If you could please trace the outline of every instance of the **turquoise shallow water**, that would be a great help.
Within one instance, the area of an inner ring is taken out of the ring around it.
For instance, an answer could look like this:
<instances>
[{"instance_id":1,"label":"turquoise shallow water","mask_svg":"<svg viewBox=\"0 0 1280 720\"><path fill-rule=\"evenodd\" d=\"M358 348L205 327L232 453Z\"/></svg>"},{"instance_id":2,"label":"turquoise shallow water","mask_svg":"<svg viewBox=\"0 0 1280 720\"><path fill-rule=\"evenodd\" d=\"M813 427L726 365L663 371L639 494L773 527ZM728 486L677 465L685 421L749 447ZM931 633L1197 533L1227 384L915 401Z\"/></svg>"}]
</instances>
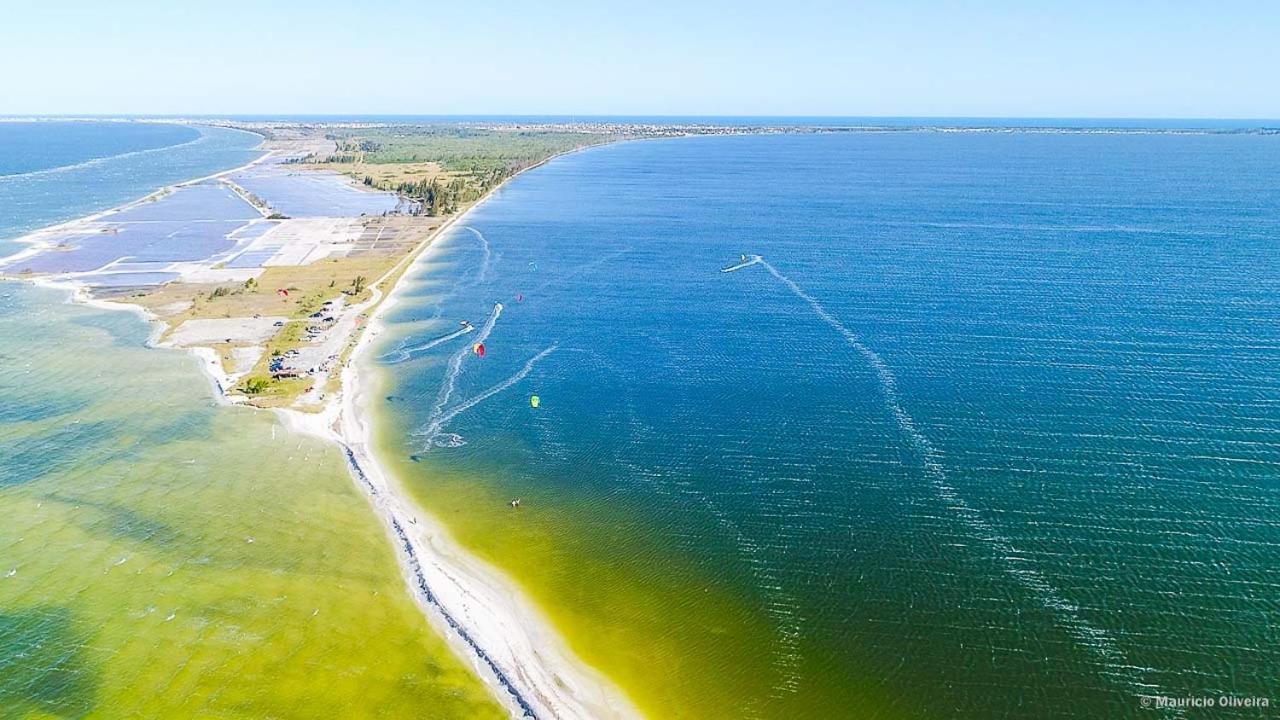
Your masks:
<instances>
[{"instance_id":1,"label":"turquoise shallow water","mask_svg":"<svg viewBox=\"0 0 1280 720\"><path fill-rule=\"evenodd\" d=\"M353 483L336 447L287 432L271 413L218 406L196 360L185 353L147 349L148 325L132 314L70 305L65 293L2 281L0 304L0 718L129 718L502 717L490 693L434 632L408 594L384 530ZM72 169L0 178L0 255L20 246L8 240L29 229L93 212L148 194L162 185L241 165L255 156L259 137L207 128L199 140L175 145ZM0 123L0 148L70 142L54 124L39 141L6 142L7 125ZM119 143L81 148L80 157L106 157ZM97 142L123 125L112 124L83 142ZM174 134L157 125L156 145Z\"/></svg>"},{"instance_id":2,"label":"turquoise shallow water","mask_svg":"<svg viewBox=\"0 0 1280 720\"><path fill-rule=\"evenodd\" d=\"M894 134L692 138L616 145L568 156L518 178L465 220L411 278L380 349L388 381L382 406L384 444L421 499L479 553L508 570L539 600L583 656L613 676L655 717L1145 717L1141 695L1264 696L1274 691L1280 566L1277 481L1280 476L1280 266L1280 141L1253 135ZM767 261L725 274L719 270L757 252ZM442 342L467 319L478 329Z\"/></svg>"}]
</instances>

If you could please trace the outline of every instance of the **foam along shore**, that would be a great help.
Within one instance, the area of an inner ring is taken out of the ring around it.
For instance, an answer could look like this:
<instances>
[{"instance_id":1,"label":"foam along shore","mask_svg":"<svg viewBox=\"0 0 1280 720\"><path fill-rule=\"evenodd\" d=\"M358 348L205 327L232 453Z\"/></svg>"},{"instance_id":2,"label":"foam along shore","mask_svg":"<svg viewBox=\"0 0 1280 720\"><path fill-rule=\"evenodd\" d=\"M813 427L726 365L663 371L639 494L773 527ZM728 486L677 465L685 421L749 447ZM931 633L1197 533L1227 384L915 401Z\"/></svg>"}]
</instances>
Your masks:
<instances>
[{"instance_id":1,"label":"foam along shore","mask_svg":"<svg viewBox=\"0 0 1280 720\"><path fill-rule=\"evenodd\" d=\"M406 581L429 619L492 687L515 717L578 719L638 718L642 715L606 677L576 657L542 614L509 579L495 569L469 555L437 520L417 507L395 478L379 464L373 452L373 429L369 422L369 404L375 394L362 378L362 359L382 325L375 320L362 338L351 363L342 370L342 400L317 414L287 409L275 410L292 431L310 434L335 442L342 448L354 479L369 497L376 513L387 527L401 559ZM389 297L381 307L392 304Z\"/></svg>"},{"instance_id":2,"label":"foam along shore","mask_svg":"<svg viewBox=\"0 0 1280 720\"><path fill-rule=\"evenodd\" d=\"M468 554L438 521L416 506L394 477L381 466L372 452L373 435L368 404L375 394L361 381L362 359L383 326L374 318L359 342L351 362L343 369L341 397L317 413L284 408L273 409L289 431L310 435L336 444L343 453L354 481L365 492L393 542L407 585L429 620L490 687L514 717L581 719L638 718L643 716L609 679L577 658L549 622L508 577ZM180 347L155 340L165 326L145 309L129 303L95 299L82 287L54 281L34 280L36 285L70 292L68 300L102 309L132 312L154 323L149 346L184 350L198 358L220 404L236 404L226 391L234 381L223 372L216 353L205 347ZM388 309L394 301L394 288L377 309Z\"/></svg>"},{"instance_id":3,"label":"foam along shore","mask_svg":"<svg viewBox=\"0 0 1280 720\"><path fill-rule=\"evenodd\" d=\"M396 549L405 580L428 619L492 689L514 717L582 719L637 718L642 714L610 680L576 657L538 608L504 574L468 554L436 520L416 505L374 456L366 374L372 370L361 362L383 327L378 316L390 308L404 272L430 251L431 242L466 215L465 211L436 228L426 239L369 286L370 297L345 306L331 331L344 338L358 337L333 393L315 394L298 408L271 408L289 429L333 442L344 452L353 480L365 491ZM221 404L242 404L246 397L230 393L239 376L228 372L216 350L208 345L210 337L261 331L246 318L232 319L243 328L193 326L170 333L166 322L149 308L124 298L95 298L89 286L68 275L17 277L41 286L68 291L70 301L101 308L134 312L154 325L147 345L191 352L212 383L215 396ZM119 207L32 233L22 239L29 247L2 260L9 263L49 249L53 236L174 193L177 189L228 176L258 164L277 154L268 152L248 165L170 186ZM392 284L384 297L381 285ZM498 187L470 207L475 208Z\"/></svg>"},{"instance_id":4,"label":"foam along shore","mask_svg":"<svg viewBox=\"0 0 1280 720\"><path fill-rule=\"evenodd\" d=\"M575 719L639 718L643 715L610 680L577 657L539 609L500 571L473 557L453 539L443 525L415 504L396 478L379 464L374 453L371 403L375 395L371 346L385 326L380 317L394 306L397 292L405 285L397 282L383 296L375 283L369 319L342 374L340 398L319 415L284 409L279 411L293 429L331 439L342 446L354 479L368 494L376 511L390 530L404 565L406 578L427 615L487 682L491 683L516 716ZM409 268L432 252L431 246L405 260ZM463 212L435 233L437 238L467 215Z\"/></svg>"},{"instance_id":5,"label":"foam along shore","mask_svg":"<svg viewBox=\"0 0 1280 720\"><path fill-rule=\"evenodd\" d=\"M368 421L373 393L362 363L382 325L374 318L361 339L351 360L343 370L341 398L318 414L283 408L274 410L291 431L308 434L336 443L342 450L353 478L368 497L394 543L408 587L430 621L490 686L515 717L579 719L639 718L643 715L609 679L577 658L547 620L508 577L472 556L453 540L444 526L414 503L393 475L380 466L373 452L373 428ZM394 289L378 309L391 307Z\"/></svg>"}]
</instances>

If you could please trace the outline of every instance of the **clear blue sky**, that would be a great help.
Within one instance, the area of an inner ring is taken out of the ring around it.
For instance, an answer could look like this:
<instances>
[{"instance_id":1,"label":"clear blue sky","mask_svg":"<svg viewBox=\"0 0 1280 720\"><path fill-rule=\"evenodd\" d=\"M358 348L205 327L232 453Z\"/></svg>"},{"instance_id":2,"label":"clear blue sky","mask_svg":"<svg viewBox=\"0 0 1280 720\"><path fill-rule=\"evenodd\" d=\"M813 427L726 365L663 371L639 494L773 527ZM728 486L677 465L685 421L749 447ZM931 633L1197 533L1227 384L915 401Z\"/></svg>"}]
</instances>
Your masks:
<instances>
[{"instance_id":1,"label":"clear blue sky","mask_svg":"<svg viewBox=\"0 0 1280 720\"><path fill-rule=\"evenodd\" d=\"M1280 118L1280 2L1231 0L918 1L878 2L606 0L400 0L247 2L240 0L36 0L6 3L0 26L0 114L84 113L609 114L859 115Z\"/></svg>"}]
</instances>

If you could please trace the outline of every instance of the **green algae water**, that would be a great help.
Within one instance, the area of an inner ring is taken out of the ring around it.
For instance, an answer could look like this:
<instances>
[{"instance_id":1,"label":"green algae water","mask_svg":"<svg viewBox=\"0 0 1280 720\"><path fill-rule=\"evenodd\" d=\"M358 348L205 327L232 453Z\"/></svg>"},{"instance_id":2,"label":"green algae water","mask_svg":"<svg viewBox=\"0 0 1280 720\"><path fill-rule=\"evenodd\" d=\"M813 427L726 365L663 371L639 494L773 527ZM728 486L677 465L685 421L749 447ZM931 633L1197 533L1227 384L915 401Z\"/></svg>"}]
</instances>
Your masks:
<instances>
[{"instance_id":1,"label":"green algae water","mask_svg":"<svg viewBox=\"0 0 1280 720\"><path fill-rule=\"evenodd\" d=\"M145 348L149 328L133 314L69 305L65 293L6 282L0 285L0 631L0 718L129 718L502 717L490 693L432 629L408 593L386 534L349 478L339 450L315 440L290 434L268 413L218 406L196 360L182 353ZM134 132L93 147L53 154L63 164L32 171L30 163L0 180L5 212L2 238L144 195L163 184L232 167L252 159L257 138L227 130L168 128L147 139ZM101 142L109 127L75 136ZM57 137L57 123L40 129Z\"/></svg>"},{"instance_id":2,"label":"green algae water","mask_svg":"<svg viewBox=\"0 0 1280 720\"><path fill-rule=\"evenodd\" d=\"M1180 716L1143 705L1152 696L1270 699L1280 667L1275 631L1280 609L1280 262L1280 139L1262 134L896 133L690 138L614 145L565 157L518 177L454 229L409 277L378 348L383 378L379 418L381 452L416 495L468 547L509 574L536 600L583 658L608 674L654 718L1133 718ZM1257 708L1216 707L1213 717L1258 717ZM462 320L476 329L453 339Z\"/></svg>"}]
</instances>

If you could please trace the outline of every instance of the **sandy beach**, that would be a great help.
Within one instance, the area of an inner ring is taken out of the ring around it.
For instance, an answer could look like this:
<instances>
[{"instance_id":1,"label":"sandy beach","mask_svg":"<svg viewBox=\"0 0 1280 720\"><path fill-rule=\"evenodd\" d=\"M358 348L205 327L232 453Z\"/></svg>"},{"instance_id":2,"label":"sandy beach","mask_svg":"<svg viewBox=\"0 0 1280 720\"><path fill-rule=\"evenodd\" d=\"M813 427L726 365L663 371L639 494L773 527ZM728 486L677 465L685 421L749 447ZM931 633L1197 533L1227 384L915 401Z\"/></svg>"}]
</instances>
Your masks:
<instances>
[{"instance_id":1,"label":"sandy beach","mask_svg":"<svg viewBox=\"0 0 1280 720\"><path fill-rule=\"evenodd\" d=\"M513 580L470 555L451 538L445 526L416 505L397 479L376 460L370 400L377 395L376 369L371 363L370 349L384 326L379 318L395 305L398 281L383 296L375 285L375 296L366 305L372 309L350 360L341 373L341 395L318 416L286 409L278 411L292 429L325 437L343 447L354 480L364 489L389 532L404 566L405 578L428 617L506 702L514 714L547 718L641 718L641 713L610 680L577 658L539 610L520 591ZM429 243L388 274L398 279L432 253ZM466 218L466 212L453 218L433 236L432 241Z\"/></svg>"},{"instance_id":2,"label":"sandy beach","mask_svg":"<svg viewBox=\"0 0 1280 720\"><path fill-rule=\"evenodd\" d=\"M369 350L383 327L379 317L395 304L399 281L419 260L430 255L432 243L467 214L453 216L370 287L371 297L345 307L332 331L343 338L356 338L354 349L342 367L337 391L302 398L308 410L273 408L282 423L292 431L312 435L333 443L343 452L353 481L364 491L396 550L405 582L427 618L491 688L495 696L516 717L561 718L636 718L642 714L611 681L576 657L543 614L506 575L471 556L452 538L442 524L415 504L396 479L377 461L369 399L376 396L376 369L370 364ZM153 324L148 346L188 351L210 380L219 404L242 404L246 398L229 393L238 378L227 371L210 343L220 338L261 339L278 317L189 321L166 336L167 324L147 308L120 298L96 299L83 284L38 276L27 280L39 285L68 292L68 301L105 309L130 311ZM49 239L58 233L165 196L182 187L225 176L263 162L274 153L264 152L263 156L242 167L175 184L124 205L28 234L20 240L30 246L5 260L21 259L49 248ZM498 189L499 185L470 207L476 207Z\"/></svg>"}]
</instances>

